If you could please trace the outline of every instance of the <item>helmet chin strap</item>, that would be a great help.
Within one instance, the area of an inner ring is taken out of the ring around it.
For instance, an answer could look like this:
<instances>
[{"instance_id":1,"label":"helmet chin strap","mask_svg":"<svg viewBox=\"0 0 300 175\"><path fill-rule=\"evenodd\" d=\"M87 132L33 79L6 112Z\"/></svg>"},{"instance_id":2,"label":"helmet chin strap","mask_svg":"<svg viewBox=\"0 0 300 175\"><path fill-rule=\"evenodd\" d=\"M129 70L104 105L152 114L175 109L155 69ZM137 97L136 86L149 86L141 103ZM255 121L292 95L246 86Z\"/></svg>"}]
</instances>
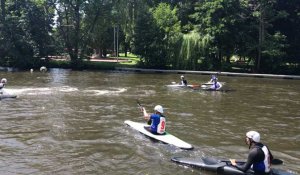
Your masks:
<instances>
[{"instance_id":1,"label":"helmet chin strap","mask_svg":"<svg viewBox=\"0 0 300 175\"><path fill-rule=\"evenodd\" d=\"M253 142L254 144L254 142L251 138L247 138L248 141L249 139L249 150L251 147Z\"/></svg>"},{"instance_id":2,"label":"helmet chin strap","mask_svg":"<svg viewBox=\"0 0 300 175\"><path fill-rule=\"evenodd\" d=\"M248 139L250 140L249 149L251 148L252 144L253 144L257 143L252 140L252 139Z\"/></svg>"}]
</instances>

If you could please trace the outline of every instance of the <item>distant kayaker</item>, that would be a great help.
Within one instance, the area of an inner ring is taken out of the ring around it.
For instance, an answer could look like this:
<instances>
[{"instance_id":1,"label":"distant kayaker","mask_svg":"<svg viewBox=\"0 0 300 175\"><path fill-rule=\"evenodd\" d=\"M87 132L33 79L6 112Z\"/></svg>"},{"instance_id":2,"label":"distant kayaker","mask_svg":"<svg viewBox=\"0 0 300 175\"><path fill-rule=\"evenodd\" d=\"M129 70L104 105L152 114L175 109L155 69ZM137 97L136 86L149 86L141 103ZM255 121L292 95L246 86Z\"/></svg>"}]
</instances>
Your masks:
<instances>
[{"instance_id":1,"label":"distant kayaker","mask_svg":"<svg viewBox=\"0 0 300 175\"><path fill-rule=\"evenodd\" d=\"M219 90L222 86L222 85L219 81L218 83L218 78L214 75L212 75L212 77L210 81L209 80L208 84L211 84L210 89L215 90Z\"/></svg>"},{"instance_id":2,"label":"distant kayaker","mask_svg":"<svg viewBox=\"0 0 300 175\"><path fill-rule=\"evenodd\" d=\"M236 159L230 159L232 165L236 167L238 169L244 172L245 172L252 167L254 171L255 175L267 175L271 173L271 162L273 159L273 157L270 151L267 146L261 143L260 142L260 135L258 132L254 131L250 131L246 133L246 139L245 141L247 145L249 145L250 152L249 152L247 161L246 163L242 165L238 165L235 160Z\"/></svg>"},{"instance_id":3,"label":"distant kayaker","mask_svg":"<svg viewBox=\"0 0 300 175\"><path fill-rule=\"evenodd\" d=\"M0 94L3 94L3 90L4 84L2 83L0 83Z\"/></svg>"},{"instance_id":4,"label":"distant kayaker","mask_svg":"<svg viewBox=\"0 0 300 175\"><path fill-rule=\"evenodd\" d=\"M180 84L183 85L187 86L188 82L187 84L187 81L183 75L181 75L181 80Z\"/></svg>"},{"instance_id":5,"label":"distant kayaker","mask_svg":"<svg viewBox=\"0 0 300 175\"><path fill-rule=\"evenodd\" d=\"M216 75L212 75L211 78L207 83L208 84L213 84L213 83L218 81L218 77L217 79Z\"/></svg>"},{"instance_id":6,"label":"distant kayaker","mask_svg":"<svg viewBox=\"0 0 300 175\"><path fill-rule=\"evenodd\" d=\"M2 78L0 82L0 86L1 94L4 93L2 91L6 84L7 83L7 79L6 78Z\"/></svg>"},{"instance_id":7,"label":"distant kayaker","mask_svg":"<svg viewBox=\"0 0 300 175\"><path fill-rule=\"evenodd\" d=\"M156 111L152 114L148 114L145 109L146 108L142 107L142 111L145 119L146 120L151 122L151 126L148 126L144 128L146 129L154 134L163 134L165 133L166 125L166 119L164 115L163 114L163 107L161 105L157 105L154 107L154 111Z\"/></svg>"},{"instance_id":8,"label":"distant kayaker","mask_svg":"<svg viewBox=\"0 0 300 175\"><path fill-rule=\"evenodd\" d=\"M7 79L6 78L2 78L0 82L1 83L5 86L7 83Z\"/></svg>"},{"instance_id":9,"label":"distant kayaker","mask_svg":"<svg viewBox=\"0 0 300 175\"><path fill-rule=\"evenodd\" d=\"M2 78L0 82L0 94L4 94L3 93L4 88L7 83L7 79L6 78Z\"/></svg>"}]
</instances>

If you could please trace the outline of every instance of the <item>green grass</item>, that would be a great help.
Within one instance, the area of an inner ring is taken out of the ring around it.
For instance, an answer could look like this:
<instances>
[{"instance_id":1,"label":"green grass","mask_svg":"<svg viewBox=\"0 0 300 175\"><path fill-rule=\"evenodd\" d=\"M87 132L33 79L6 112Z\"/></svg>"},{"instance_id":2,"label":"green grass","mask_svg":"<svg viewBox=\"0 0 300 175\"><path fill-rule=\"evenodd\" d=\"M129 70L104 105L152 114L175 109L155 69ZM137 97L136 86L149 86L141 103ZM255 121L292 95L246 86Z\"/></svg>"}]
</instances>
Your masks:
<instances>
[{"instance_id":1,"label":"green grass","mask_svg":"<svg viewBox=\"0 0 300 175\"><path fill-rule=\"evenodd\" d=\"M131 53L128 53L126 58L125 56L125 53L120 53L120 56L123 60L124 58L130 60L127 62L122 62L118 64L120 64L125 67L126 67L126 65L130 67L133 67L137 65L140 60L140 58L138 56Z\"/></svg>"},{"instance_id":2,"label":"green grass","mask_svg":"<svg viewBox=\"0 0 300 175\"><path fill-rule=\"evenodd\" d=\"M140 60L140 58L133 54L129 53L128 53L126 58L124 53L120 53L120 59L127 59L130 61L126 62L117 62L119 63L113 62L102 62L84 61L81 66L78 66L82 69L101 70L112 70L116 67L136 67L136 66ZM70 61L62 60L64 61L58 60L50 60L49 63L48 67L57 68L71 68L71 66Z\"/></svg>"}]
</instances>

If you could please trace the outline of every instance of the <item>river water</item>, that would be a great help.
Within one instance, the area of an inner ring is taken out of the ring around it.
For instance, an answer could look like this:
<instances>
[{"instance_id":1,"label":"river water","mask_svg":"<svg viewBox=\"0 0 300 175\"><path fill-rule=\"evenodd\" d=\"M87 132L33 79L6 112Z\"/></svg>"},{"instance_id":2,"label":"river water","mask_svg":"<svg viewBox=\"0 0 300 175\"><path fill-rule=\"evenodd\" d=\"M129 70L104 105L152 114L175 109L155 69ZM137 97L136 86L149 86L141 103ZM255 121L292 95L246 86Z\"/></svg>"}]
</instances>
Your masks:
<instances>
[{"instance_id":1,"label":"river water","mask_svg":"<svg viewBox=\"0 0 300 175\"><path fill-rule=\"evenodd\" d=\"M267 79L263 78L219 77L219 81L226 82L224 87L227 91L217 92L212 92L188 89L175 89L164 86L180 79L180 74L172 74L120 72L76 71L58 69L53 69L46 73L34 72L0 72L0 76L9 79L5 91L19 96L15 99L1 99L0 104L0 174L110 174L114 175L133 174L158 174L173 175L192 174L213 175L214 173L181 166L170 161L171 157L175 156L190 157L213 156L224 158L246 159L248 149L244 142L245 133L250 130L255 130L261 133L261 141L269 146L275 158L283 160L285 164L274 167L300 174L300 80ZM160 104L164 107L167 118L167 128L168 132L193 145L194 150L182 150L168 145L153 141L124 124L125 119L144 123L142 115L137 106L137 99L151 113L155 104ZM207 81L211 77L204 75L186 74L189 83L199 84Z\"/></svg>"}]
</instances>

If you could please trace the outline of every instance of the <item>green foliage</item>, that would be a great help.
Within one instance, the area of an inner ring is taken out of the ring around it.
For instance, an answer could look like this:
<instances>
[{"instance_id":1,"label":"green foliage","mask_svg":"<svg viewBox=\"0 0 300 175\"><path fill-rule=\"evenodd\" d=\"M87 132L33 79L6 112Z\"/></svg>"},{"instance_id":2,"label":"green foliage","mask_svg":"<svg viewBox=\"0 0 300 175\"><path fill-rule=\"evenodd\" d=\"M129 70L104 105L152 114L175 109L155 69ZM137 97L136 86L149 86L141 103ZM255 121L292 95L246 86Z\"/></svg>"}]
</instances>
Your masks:
<instances>
[{"instance_id":1,"label":"green foliage","mask_svg":"<svg viewBox=\"0 0 300 175\"><path fill-rule=\"evenodd\" d=\"M99 51L101 51L100 55L102 55L102 52L106 52L107 49L113 50L113 44L112 46L113 38L113 26L117 24L116 19L118 17L114 16L112 3L104 0L100 1L102 2L96 1L92 1L89 3L85 4L84 9L85 14L83 18L83 22L82 24L83 30L83 34L86 45L85 46L83 42L83 47L93 48ZM112 20L107 20L109 19L114 19Z\"/></svg>"},{"instance_id":2,"label":"green foliage","mask_svg":"<svg viewBox=\"0 0 300 175\"><path fill-rule=\"evenodd\" d=\"M0 33L0 49L1 51L0 58L5 65L17 67L22 68L29 68L35 66L40 63L38 57L42 57L50 53L49 46L51 42L51 37L49 36L51 20L47 20L52 17L48 15L45 11L46 7L40 6L41 4L36 4L30 1L8 1L5 5L6 12L4 17L2 19L3 29ZM42 1L38 2L42 3Z\"/></svg>"},{"instance_id":3,"label":"green foliage","mask_svg":"<svg viewBox=\"0 0 300 175\"><path fill-rule=\"evenodd\" d=\"M172 10L170 5L169 5L165 3L160 3L157 8L153 9L152 12L153 18L154 18L157 25L161 29L166 33L167 37L170 35L172 36L180 32L180 24L176 15L177 13L177 9L175 8Z\"/></svg>"},{"instance_id":4,"label":"green foliage","mask_svg":"<svg viewBox=\"0 0 300 175\"><path fill-rule=\"evenodd\" d=\"M162 39L166 36L164 36L164 32L157 26L150 12L141 13L137 20L136 27L135 25L134 46L133 50L137 55L141 56L142 61L142 65L146 66L147 67L152 67L161 68L165 66L166 64L166 53L164 48L165 44L164 40Z\"/></svg>"},{"instance_id":5,"label":"green foliage","mask_svg":"<svg viewBox=\"0 0 300 175\"><path fill-rule=\"evenodd\" d=\"M198 70L201 63L203 67L206 62L205 57L208 56L209 50L210 45L212 41L212 38L208 35L204 36L200 36L196 31L193 31L189 33L184 35L182 40L180 52L178 58L182 58L177 60L173 63L175 68L178 69L185 69Z\"/></svg>"},{"instance_id":6,"label":"green foliage","mask_svg":"<svg viewBox=\"0 0 300 175\"><path fill-rule=\"evenodd\" d=\"M0 13L0 65L24 68L38 67L43 63L40 58L55 55L66 55L71 59L71 63L60 63L56 66L80 69L88 67L101 68L101 66L88 65L83 60L89 57L93 54L104 55L111 53L114 47L114 27L119 26L119 48L139 55L141 59L140 66L156 68L188 69L193 70L222 70L231 71L232 63L230 59L234 54L239 58L246 58L252 62L257 71L270 73L283 72L293 73L298 68L300 61L300 52L299 45L300 39L299 4L297 0L286 1L282 0L200 0L155 0L151 1L145 0L116 0L112 1L102 0L74 0L70 1L62 0L1 0ZM284 71L285 68L292 71Z\"/></svg>"},{"instance_id":7,"label":"green foliage","mask_svg":"<svg viewBox=\"0 0 300 175\"><path fill-rule=\"evenodd\" d=\"M278 13L277 17L273 24L272 31L277 32L275 31L279 31L282 35L286 36L286 43L288 44L285 48L284 46L284 51L286 55L282 61L284 62L293 63L298 63L299 65L300 59L300 51L299 47L300 39L300 19L299 21L300 16L299 1L297 0L291 0L289 1L279 1L275 4L274 8ZM288 69L292 69L289 67L285 68Z\"/></svg>"},{"instance_id":8,"label":"green foliage","mask_svg":"<svg viewBox=\"0 0 300 175\"><path fill-rule=\"evenodd\" d=\"M227 59L231 57L234 53L235 48L239 42L240 38L239 34L242 34L239 29L242 22L240 15L241 13L241 5L239 0L217 0L215 1L205 0L198 3L196 7L196 13L192 15L193 17L199 25L198 30L201 35L208 35L213 38L212 43L213 46L210 50L209 56L210 54L211 65L213 65L213 69L219 70L223 59Z\"/></svg>"},{"instance_id":9,"label":"green foliage","mask_svg":"<svg viewBox=\"0 0 300 175\"><path fill-rule=\"evenodd\" d=\"M178 51L180 47L179 45L182 38L180 23L177 16L177 8L173 8L169 5L165 3L161 3L156 7L151 10L155 23L159 28L162 32L164 36L162 39L165 44L164 45L164 46L160 48L166 53L165 64L170 64L175 59L177 59L178 55Z\"/></svg>"}]
</instances>

